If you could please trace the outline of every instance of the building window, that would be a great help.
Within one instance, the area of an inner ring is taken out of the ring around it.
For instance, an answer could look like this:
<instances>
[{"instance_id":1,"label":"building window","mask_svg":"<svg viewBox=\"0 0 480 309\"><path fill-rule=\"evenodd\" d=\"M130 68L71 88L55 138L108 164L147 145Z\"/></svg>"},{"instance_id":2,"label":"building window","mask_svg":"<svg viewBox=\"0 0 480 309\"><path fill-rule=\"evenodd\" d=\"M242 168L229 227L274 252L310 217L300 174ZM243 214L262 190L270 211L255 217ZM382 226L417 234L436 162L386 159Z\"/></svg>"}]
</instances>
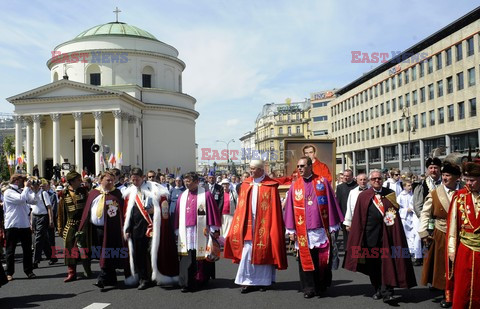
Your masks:
<instances>
[{"instance_id":1,"label":"building window","mask_svg":"<svg viewBox=\"0 0 480 309\"><path fill-rule=\"evenodd\" d=\"M392 124L393 134L397 134L397 122L396 120L392 122Z\"/></svg>"},{"instance_id":2,"label":"building window","mask_svg":"<svg viewBox=\"0 0 480 309\"><path fill-rule=\"evenodd\" d=\"M463 101L458 103L458 119L464 119L465 117L465 105Z\"/></svg>"},{"instance_id":3,"label":"building window","mask_svg":"<svg viewBox=\"0 0 480 309\"><path fill-rule=\"evenodd\" d=\"M91 85L100 86L101 84L101 74L99 73L91 73L90 76L90 83Z\"/></svg>"},{"instance_id":4,"label":"building window","mask_svg":"<svg viewBox=\"0 0 480 309\"><path fill-rule=\"evenodd\" d=\"M469 87L475 85L475 68L473 67L469 69L468 70L468 85Z\"/></svg>"},{"instance_id":5,"label":"building window","mask_svg":"<svg viewBox=\"0 0 480 309\"><path fill-rule=\"evenodd\" d=\"M470 117L475 117L477 115L476 102L476 98L473 98L469 100L469 105Z\"/></svg>"},{"instance_id":6,"label":"building window","mask_svg":"<svg viewBox=\"0 0 480 309\"><path fill-rule=\"evenodd\" d=\"M151 84L152 79L152 75L148 74L142 74L142 87L147 88L151 88L152 86L152 82Z\"/></svg>"},{"instance_id":7,"label":"building window","mask_svg":"<svg viewBox=\"0 0 480 309\"><path fill-rule=\"evenodd\" d=\"M454 105L452 104L447 106L448 112L448 121L450 122L454 121Z\"/></svg>"},{"instance_id":8,"label":"building window","mask_svg":"<svg viewBox=\"0 0 480 309\"><path fill-rule=\"evenodd\" d=\"M457 90L462 90L464 87L464 81L463 72L459 72L461 73L457 73Z\"/></svg>"},{"instance_id":9,"label":"building window","mask_svg":"<svg viewBox=\"0 0 480 309\"><path fill-rule=\"evenodd\" d=\"M418 103L418 97L417 90L413 90L415 91L412 91L413 103L413 105L417 105Z\"/></svg>"},{"instance_id":10,"label":"building window","mask_svg":"<svg viewBox=\"0 0 480 309\"><path fill-rule=\"evenodd\" d=\"M411 70L411 75L412 75L411 77L412 81L415 81L417 77L416 74L417 76L417 67L415 66L413 66Z\"/></svg>"},{"instance_id":11,"label":"building window","mask_svg":"<svg viewBox=\"0 0 480 309\"><path fill-rule=\"evenodd\" d=\"M394 97L392 100L392 112L395 112L396 110L396 100Z\"/></svg>"},{"instance_id":12,"label":"building window","mask_svg":"<svg viewBox=\"0 0 480 309\"><path fill-rule=\"evenodd\" d=\"M287 130L289 137L292 133L291 128L292 127L288 126Z\"/></svg>"},{"instance_id":13,"label":"building window","mask_svg":"<svg viewBox=\"0 0 480 309\"><path fill-rule=\"evenodd\" d=\"M389 121L387 124L387 136L391 135L391 124Z\"/></svg>"},{"instance_id":14,"label":"building window","mask_svg":"<svg viewBox=\"0 0 480 309\"><path fill-rule=\"evenodd\" d=\"M296 133L299 134L301 133L300 126L296 126Z\"/></svg>"},{"instance_id":15,"label":"building window","mask_svg":"<svg viewBox=\"0 0 480 309\"><path fill-rule=\"evenodd\" d=\"M441 81L437 81L437 97L439 97L443 96L443 80L439 80Z\"/></svg>"},{"instance_id":16,"label":"building window","mask_svg":"<svg viewBox=\"0 0 480 309\"><path fill-rule=\"evenodd\" d=\"M384 116L384 103L381 103L380 106L380 115L383 116Z\"/></svg>"},{"instance_id":17,"label":"building window","mask_svg":"<svg viewBox=\"0 0 480 309\"><path fill-rule=\"evenodd\" d=\"M270 137L273 137L274 135L274 128L270 128Z\"/></svg>"},{"instance_id":18,"label":"building window","mask_svg":"<svg viewBox=\"0 0 480 309\"><path fill-rule=\"evenodd\" d=\"M425 61L423 61L419 63L420 70L419 73L420 78L424 76L424 65Z\"/></svg>"},{"instance_id":19,"label":"building window","mask_svg":"<svg viewBox=\"0 0 480 309\"><path fill-rule=\"evenodd\" d=\"M428 74L431 74L433 71L433 58L429 58L427 62L428 64Z\"/></svg>"},{"instance_id":20,"label":"building window","mask_svg":"<svg viewBox=\"0 0 480 309\"><path fill-rule=\"evenodd\" d=\"M449 78L448 76L446 80L447 82L447 94L449 94L453 92L453 79L451 75Z\"/></svg>"},{"instance_id":21,"label":"building window","mask_svg":"<svg viewBox=\"0 0 480 309\"><path fill-rule=\"evenodd\" d=\"M402 76L403 72L400 72L397 79L398 85L398 87L401 87L402 85Z\"/></svg>"},{"instance_id":22,"label":"building window","mask_svg":"<svg viewBox=\"0 0 480 309\"><path fill-rule=\"evenodd\" d=\"M390 112L390 101L386 101L385 105L386 107L386 114L389 114Z\"/></svg>"},{"instance_id":23,"label":"building window","mask_svg":"<svg viewBox=\"0 0 480 309\"><path fill-rule=\"evenodd\" d=\"M434 126L435 124L435 112L436 111L433 110L429 111L430 125L430 126Z\"/></svg>"},{"instance_id":24,"label":"building window","mask_svg":"<svg viewBox=\"0 0 480 309\"><path fill-rule=\"evenodd\" d=\"M446 51L446 66L447 66L451 65L452 61L452 49L450 48L449 47Z\"/></svg>"},{"instance_id":25,"label":"building window","mask_svg":"<svg viewBox=\"0 0 480 309\"><path fill-rule=\"evenodd\" d=\"M374 139L375 138L375 134L373 126L370 131L371 131L371 139Z\"/></svg>"},{"instance_id":26,"label":"building window","mask_svg":"<svg viewBox=\"0 0 480 309\"><path fill-rule=\"evenodd\" d=\"M392 90L394 90L396 85L395 86L396 80L395 81L396 77L397 76L393 76L391 80L391 86Z\"/></svg>"},{"instance_id":27,"label":"building window","mask_svg":"<svg viewBox=\"0 0 480 309\"><path fill-rule=\"evenodd\" d=\"M421 103L425 102L425 87L421 87L423 88L420 88L420 101Z\"/></svg>"},{"instance_id":28,"label":"building window","mask_svg":"<svg viewBox=\"0 0 480 309\"><path fill-rule=\"evenodd\" d=\"M405 105L406 107L410 107L410 93L406 93L408 94L405 94Z\"/></svg>"},{"instance_id":29,"label":"building window","mask_svg":"<svg viewBox=\"0 0 480 309\"><path fill-rule=\"evenodd\" d=\"M438 122L439 124L443 124L444 122L444 108L442 107L440 108L438 108L438 120L439 118Z\"/></svg>"},{"instance_id":30,"label":"building window","mask_svg":"<svg viewBox=\"0 0 480 309\"><path fill-rule=\"evenodd\" d=\"M421 113L421 127L424 128L426 127L426 112L422 112L424 113Z\"/></svg>"},{"instance_id":31,"label":"building window","mask_svg":"<svg viewBox=\"0 0 480 309\"><path fill-rule=\"evenodd\" d=\"M378 89L379 85L375 86L375 97L378 97Z\"/></svg>"},{"instance_id":32,"label":"building window","mask_svg":"<svg viewBox=\"0 0 480 309\"><path fill-rule=\"evenodd\" d=\"M279 135L283 135L283 127L279 127Z\"/></svg>"},{"instance_id":33,"label":"building window","mask_svg":"<svg viewBox=\"0 0 480 309\"><path fill-rule=\"evenodd\" d=\"M403 118L399 120L399 131L400 133L404 132L404 122L405 122Z\"/></svg>"},{"instance_id":34,"label":"building window","mask_svg":"<svg viewBox=\"0 0 480 309\"><path fill-rule=\"evenodd\" d=\"M378 118L379 116L378 104L377 106L376 104L375 109L375 117Z\"/></svg>"},{"instance_id":35,"label":"building window","mask_svg":"<svg viewBox=\"0 0 480 309\"><path fill-rule=\"evenodd\" d=\"M429 100L433 100L434 98L434 86L435 85L432 84L428 85L429 95Z\"/></svg>"},{"instance_id":36,"label":"building window","mask_svg":"<svg viewBox=\"0 0 480 309\"><path fill-rule=\"evenodd\" d=\"M409 71L411 70L407 69L404 74L405 78L405 84L408 84L409 82Z\"/></svg>"},{"instance_id":37,"label":"building window","mask_svg":"<svg viewBox=\"0 0 480 309\"><path fill-rule=\"evenodd\" d=\"M388 94L389 90L389 82L390 81L386 80L385 85L385 90Z\"/></svg>"},{"instance_id":38,"label":"building window","mask_svg":"<svg viewBox=\"0 0 480 309\"><path fill-rule=\"evenodd\" d=\"M274 150L274 142L272 139L270 142L270 150Z\"/></svg>"},{"instance_id":39,"label":"building window","mask_svg":"<svg viewBox=\"0 0 480 309\"><path fill-rule=\"evenodd\" d=\"M370 118L373 119L374 119L373 107L371 107L370 110Z\"/></svg>"},{"instance_id":40,"label":"building window","mask_svg":"<svg viewBox=\"0 0 480 309\"><path fill-rule=\"evenodd\" d=\"M418 128L418 116L417 114L413 116L413 128Z\"/></svg>"},{"instance_id":41,"label":"building window","mask_svg":"<svg viewBox=\"0 0 480 309\"><path fill-rule=\"evenodd\" d=\"M369 140L369 128L367 128L366 131L366 140Z\"/></svg>"},{"instance_id":42,"label":"building window","mask_svg":"<svg viewBox=\"0 0 480 309\"><path fill-rule=\"evenodd\" d=\"M467 57L472 56L474 53L474 46L473 37L470 38L466 40L467 44Z\"/></svg>"},{"instance_id":43,"label":"building window","mask_svg":"<svg viewBox=\"0 0 480 309\"><path fill-rule=\"evenodd\" d=\"M463 59L462 44L462 42L456 45L456 61L459 61Z\"/></svg>"},{"instance_id":44,"label":"building window","mask_svg":"<svg viewBox=\"0 0 480 309\"><path fill-rule=\"evenodd\" d=\"M380 91L380 95L383 95L383 82L379 84Z\"/></svg>"},{"instance_id":45,"label":"building window","mask_svg":"<svg viewBox=\"0 0 480 309\"><path fill-rule=\"evenodd\" d=\"M437 66L436 65L437 70L440 70L442 67L442 54L440 53L436 55L436 64Z\"/></svg>"}]
</instances>

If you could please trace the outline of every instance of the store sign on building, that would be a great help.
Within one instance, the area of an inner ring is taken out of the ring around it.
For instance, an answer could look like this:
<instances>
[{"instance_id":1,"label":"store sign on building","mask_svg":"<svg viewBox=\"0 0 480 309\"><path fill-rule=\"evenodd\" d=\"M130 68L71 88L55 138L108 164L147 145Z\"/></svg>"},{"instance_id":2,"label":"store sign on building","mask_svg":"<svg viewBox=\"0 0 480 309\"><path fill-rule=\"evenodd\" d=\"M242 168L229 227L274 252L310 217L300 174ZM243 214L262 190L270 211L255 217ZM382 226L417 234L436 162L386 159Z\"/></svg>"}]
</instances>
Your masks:
<instances>
[{"instance_id":1,"label":"store sign on building","mask_svg":"<svg viewBox=\"0 0 480 309\"><path fill-rule=\"evenodd\" d=\"M287 105L285 106L278 106L277 109L278 112L284 112L288 113L293 112L297 112L301 111L300 106L298 105Z\"/></svg>"},{"instance_id":2,"label":"store sign on building","mask_svg":"<svg viewBox=\"0 0 480 309\"><path fill-rule=\"evenodd\" d=\"M390 69L389 70L389 75L391 76L397 74L401 71L401 66L402 65L398 64L397 65Z\"/></svg>"},{"instance_id":3,"label":"store sign on building","mask_svg":"<svg viewBox=\"0 0 480 309\"><path fill-rule=\"evenodd\" d=\"M331 91L327 91L323 92L313 93L311 96L311 100L320 100L330 98L334 96L334 93Z\"/></svg>"}]
</instances>

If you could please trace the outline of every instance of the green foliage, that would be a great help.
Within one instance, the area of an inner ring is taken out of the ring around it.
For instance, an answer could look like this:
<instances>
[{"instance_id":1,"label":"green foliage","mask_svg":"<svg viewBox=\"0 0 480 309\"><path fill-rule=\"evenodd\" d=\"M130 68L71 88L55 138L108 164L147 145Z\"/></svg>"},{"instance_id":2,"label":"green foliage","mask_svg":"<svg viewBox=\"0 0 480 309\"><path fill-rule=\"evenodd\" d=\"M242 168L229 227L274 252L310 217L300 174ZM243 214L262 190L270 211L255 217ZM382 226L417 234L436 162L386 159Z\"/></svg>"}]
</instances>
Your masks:
<instances>
[{"instance_id":1,"label":"green foliage","mask_svg":"<svg viewBox=\"0 0 480 309\"><path fill-rule=\"evenodd\" d=\"M15 154L14 140L14 136L5 136L4 138L2 147L0 152L0 178L3 180L8 180L10 177L9 168L7 163L6 154Z\"/></svg>"}]
</instances>

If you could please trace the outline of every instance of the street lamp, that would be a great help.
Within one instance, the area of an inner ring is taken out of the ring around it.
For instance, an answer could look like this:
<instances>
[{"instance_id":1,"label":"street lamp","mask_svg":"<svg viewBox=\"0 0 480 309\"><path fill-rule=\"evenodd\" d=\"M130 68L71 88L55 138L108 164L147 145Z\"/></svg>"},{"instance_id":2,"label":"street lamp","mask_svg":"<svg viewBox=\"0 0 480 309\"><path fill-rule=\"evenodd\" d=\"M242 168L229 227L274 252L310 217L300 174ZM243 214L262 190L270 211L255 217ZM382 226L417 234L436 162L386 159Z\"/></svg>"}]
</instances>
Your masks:
<instances>
[{"instance_id":1,"label":"street lamp","mask_svg":"<svg viewBox=\"0 0 480 309\"><path fill-rule=\"evenodd\" d=\"M216 142L220 142L226 144L227 152L227 170L230 171L230 168L228 162L229 164L229 144L232 142L234 142L234 139L229 140L228 142L220 140L216 140Z\"/></svg>"},{"instance_id":2,"label":"street lamp","mask_svg":"<svg viewBox=\"0 0 480 309\"><path fill-rule=\"evenodd\" d=\"M415 133L415 127L411 125L410 118L410 111L409 107L404 107L402 111L402 116L400 117L406 121L406 122L408 134L408 152L409 168L409 172L411 172L411 132L414 133Z\"/></svg>"}]
</instances>

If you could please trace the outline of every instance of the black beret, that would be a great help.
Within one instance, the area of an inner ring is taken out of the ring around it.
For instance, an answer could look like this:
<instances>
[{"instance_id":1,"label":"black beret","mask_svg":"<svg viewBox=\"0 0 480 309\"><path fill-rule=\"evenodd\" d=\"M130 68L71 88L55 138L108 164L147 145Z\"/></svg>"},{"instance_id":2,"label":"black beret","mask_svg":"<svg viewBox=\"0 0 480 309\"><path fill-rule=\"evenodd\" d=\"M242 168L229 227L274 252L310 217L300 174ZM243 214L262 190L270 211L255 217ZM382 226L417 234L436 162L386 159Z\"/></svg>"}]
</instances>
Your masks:
<instances>
[{"instance_id":1,"label":"black beret","mask_svg":"<svg viewBox=\"0 0 480 309\"><path fill-rule=\"evenodd\" d=\"M467 162L463 164L463 175L473 177L480 177L480 163L472 162Z\"/></svg>"},{"instance_id":2,"label":"black beret","mask_svg":"<svg viewBox=\"0 0 480 309\"><path fill-rule=\"evenodd\" d=\"M439 158L435 157L436 158L428 158L426 161L426 168L427 168L431 165L435 165L440 167L442 164L441 160Z\"/></svg>"}]
</instances>

